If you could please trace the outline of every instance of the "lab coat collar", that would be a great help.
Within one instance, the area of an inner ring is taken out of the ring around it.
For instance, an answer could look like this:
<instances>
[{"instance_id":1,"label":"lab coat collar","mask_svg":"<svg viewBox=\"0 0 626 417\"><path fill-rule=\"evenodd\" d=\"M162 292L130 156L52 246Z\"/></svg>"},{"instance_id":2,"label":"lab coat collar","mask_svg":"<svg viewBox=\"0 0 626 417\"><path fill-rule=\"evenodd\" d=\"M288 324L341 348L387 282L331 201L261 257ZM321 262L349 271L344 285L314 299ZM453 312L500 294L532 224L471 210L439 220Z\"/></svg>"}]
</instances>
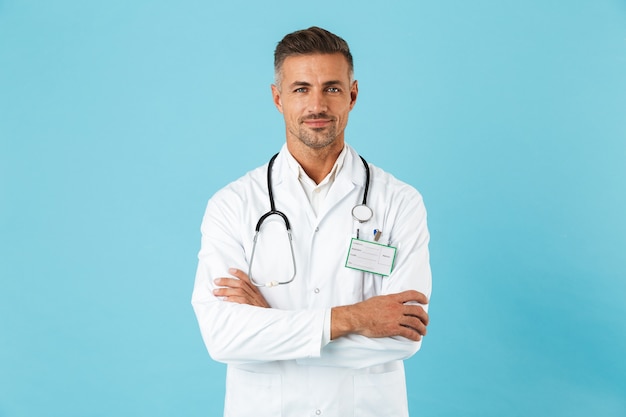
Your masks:
<instances>
[{"instance_id":1,"label":"lab coat collar","mask_svg":"<svg viewBox=\"0 0 626 417\"><path fill-rule=\"evenodd\" d=\"M352 147L346 143L344 148L345 152L344 160L336 167L337 171L335 181L336 183L345 181L350 183L354 186L365 186L366 177L360 157ZM285 143L281 149L275 164L275 168L278 174L274 180L276 186L280 185L286 177L292 175L297 181L299 165L295 159L289 152ZM293 163L289 163L289 159L293 159Z\"/></svg>"},{"instance_id":2,"label":"lab coat collar","mask_svg":"<svg viewBox=\"0 0 626 417\"><path fill-rule=\"evenodd\" d=\"M297 178L302 182L310 183L314 187L315 182L309 177L302 167L290 152L284 152L287 162L290 169ZM327 183L333 183L338 172L342 169L347 152L347 146L344 147L337 158L329 174L317 185L321 185Z\"/></svg>"},{"instance_id":3,"label":"lab coat collar","mask_svg":"<svg viewBox=\"0 0 626 417\"><path fill-rule=\"evenodd\" d=\"M310 221L315 224L319 223L329 211L352 192L357 187L363 187L366 180L366 176L363 165L359 156L353 148L346 144L346 152L342 167L338 170L333 184L329 191L322 208L317 217L313 213L312 208L305 210L308 214ZM298 173L291 169L287 158L291 157L287 148L284 144L275 163L275 174L274 186L276 189L286 186L288 195L304 199L309 206L308 200L303 189L298 179Z\"/></svg>"}]
</instances>

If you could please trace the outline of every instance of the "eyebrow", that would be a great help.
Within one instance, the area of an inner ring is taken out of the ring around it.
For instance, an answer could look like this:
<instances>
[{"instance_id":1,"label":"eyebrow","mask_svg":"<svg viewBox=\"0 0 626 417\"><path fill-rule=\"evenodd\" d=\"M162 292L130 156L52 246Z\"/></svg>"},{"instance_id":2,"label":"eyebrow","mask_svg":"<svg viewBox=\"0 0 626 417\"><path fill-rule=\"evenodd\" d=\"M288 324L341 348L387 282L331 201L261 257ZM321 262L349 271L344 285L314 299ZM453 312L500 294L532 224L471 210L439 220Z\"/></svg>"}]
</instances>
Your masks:
<instances>
[{"instance_id":1,"label":"eyebrow","mask_svg":"<svg viewBox=\"0 0 626 417\"><path fill-rule=\"evenodd\" d=\"M296 87L303 86L308 87L312 85L312 84L309 83L304 81L296 81L292 83L291 82L290 87Z\"/></svg>"},{"instance_id":2,"label":"eyebrow","mask_svg":"<svg viewBox=\"0 0 626 417\"><path fill-rule=\"evenodd\" d=\"M296 81L292 83L291 83L290 87L311 87L312 85L311 83L304 81ZM340 85L343 83L339 80L331 80L323 83L323 87L327 87L335 85Z\"/></svg>"}]
</instances>

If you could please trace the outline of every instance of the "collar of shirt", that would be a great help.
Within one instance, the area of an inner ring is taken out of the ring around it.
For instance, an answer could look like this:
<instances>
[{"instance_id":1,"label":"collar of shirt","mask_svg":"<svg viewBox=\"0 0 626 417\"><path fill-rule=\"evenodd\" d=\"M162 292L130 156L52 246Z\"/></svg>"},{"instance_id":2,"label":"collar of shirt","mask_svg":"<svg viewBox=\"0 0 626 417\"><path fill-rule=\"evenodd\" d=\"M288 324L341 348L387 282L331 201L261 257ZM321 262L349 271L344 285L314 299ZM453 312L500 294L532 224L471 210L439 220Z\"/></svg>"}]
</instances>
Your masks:
<instances>
[{"instance_id":1,"label":"collar of shirt","mask_svg":"<svg viewBox=\"0 0 626 417\"><path fill-rule=\"evenodd\" d=\"M337 175L343 167L347 151L347 146L344 146L329 174L318 184L317 184L309 177L301 166L291 154L290 152L287 152L287 160L289 168L298 179L303 188L316 216L317 216L322 205Z\"/></svg>"}]
</instances>

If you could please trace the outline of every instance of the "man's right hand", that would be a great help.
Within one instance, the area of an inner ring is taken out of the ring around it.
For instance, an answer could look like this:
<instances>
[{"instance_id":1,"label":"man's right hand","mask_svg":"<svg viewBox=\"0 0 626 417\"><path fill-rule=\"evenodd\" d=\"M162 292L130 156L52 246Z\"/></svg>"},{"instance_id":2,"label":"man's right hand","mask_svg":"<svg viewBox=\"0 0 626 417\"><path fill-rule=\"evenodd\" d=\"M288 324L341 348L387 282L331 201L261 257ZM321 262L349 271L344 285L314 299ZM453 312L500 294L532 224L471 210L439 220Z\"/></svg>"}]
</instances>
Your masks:
<instances>
[{"instance_id":1,"label":"man's right hand","mask_svg":"<svg viewBox=\"0 0 626 417\"><path fill-rule=\"evenodd\" d=\"M418 291L409 290L399 293L373 297L364 301L351 305L332 308L331 317L331 340L350 334L358 334L373 338L397 336L402 336L414 341L419 341L425 335L429 319L428 315L422 306L414 303L425 305L429 302L426 296Z\"/></svg>"}]
</instances>

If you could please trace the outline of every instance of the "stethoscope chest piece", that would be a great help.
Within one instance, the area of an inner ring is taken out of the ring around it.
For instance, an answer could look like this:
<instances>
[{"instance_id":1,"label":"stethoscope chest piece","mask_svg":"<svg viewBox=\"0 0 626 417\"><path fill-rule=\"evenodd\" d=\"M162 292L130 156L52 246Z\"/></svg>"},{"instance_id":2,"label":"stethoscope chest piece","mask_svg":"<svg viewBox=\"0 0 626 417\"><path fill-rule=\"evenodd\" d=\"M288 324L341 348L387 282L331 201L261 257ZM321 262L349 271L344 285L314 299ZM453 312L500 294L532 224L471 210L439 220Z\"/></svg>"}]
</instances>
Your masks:
<instances>
[{"instance_id":1,"label":"stethoscope chest piece","mask_svg":"<svg viewBox=\"0 0 626 417\"><path fill-rule=\"evenodd\" d=\"M357 205L353 207L352 211L352 215L354 219L361 223L367 222L371 219L373 215L373 211L366 205L364 204L360 204L362 205Z\"/></svg>"},{"instance_id":2,"label":"stethoscope chest piece","mask_svg":"<svg viewBox=\"0 0 626 417\"><path fill-rule=\"evenodd\" d=\"M273 195L272 180L272 170L274 162L278 155L276 153L269 161L267 169L267 185L270 204L270 210L261 216L256 226L255 231L248 269L248 276L252 284L258 287L272 287L292 282L295 278L296 272L295 256L292 241L291 227L287 216L276 208ZM257 282L253 276L252 271L252 267L255 255L258 234L264 221L272 215L278 215L283 219L289 240L293 270L292 276L287 281L281 281L275 280L264 283ZM369 165L363 157L360 157L365 169L366 177L365 186L362 203L355 206L352 210L352 215L354 219L361 223L368 222L373 216L373 210L367 206L367 198L370 180L370 172Z\"/></svg>"}]
</instances>

